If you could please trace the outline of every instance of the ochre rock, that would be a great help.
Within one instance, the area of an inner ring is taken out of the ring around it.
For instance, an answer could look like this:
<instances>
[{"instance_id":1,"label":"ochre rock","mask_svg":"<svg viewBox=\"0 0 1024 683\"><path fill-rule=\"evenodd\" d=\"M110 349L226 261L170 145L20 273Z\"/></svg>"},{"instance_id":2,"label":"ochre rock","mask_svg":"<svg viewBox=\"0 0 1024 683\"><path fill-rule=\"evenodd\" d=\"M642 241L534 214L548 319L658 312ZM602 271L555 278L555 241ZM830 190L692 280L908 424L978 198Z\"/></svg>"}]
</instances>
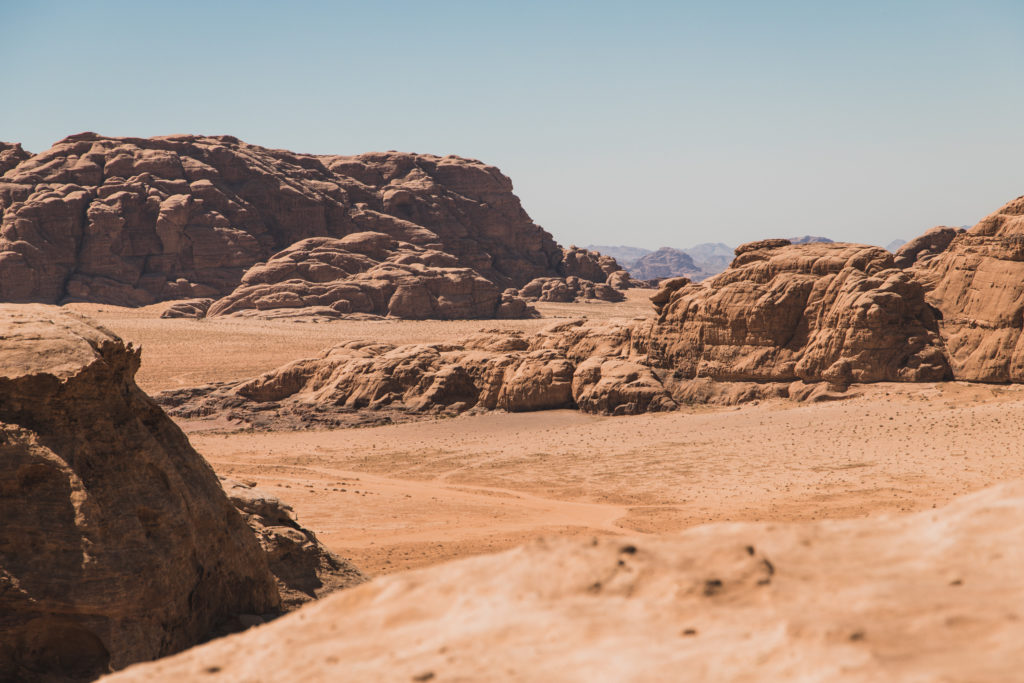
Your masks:
<instances>
[{"instance_id":1,"label":"ochre rock","mask_svg":"<svg viewBox=\"0 0 1024 683\"><path fill-rule=\"evenodd\" d=\"M171 414L184 420L220 416L239 425L262 428L381 423L439 414L455 415L467 411L505 410L515 412L577 407L591 413L621 414L673 409L677 405L651 369L644 367L636 349L647 342L628 325L584 325L581 321L562 322L527 338L520 333L482 332L471 336L462 344L421 344L398 346L367 341L350 341L327 350L317 358L298 361L244 382L165 392L157 397Z\"/></svg>"},{"instance_id":2,"label":"ochre rock","mask_svg":"<svg viewBox=\"0 0 1024 683\"><path fill-rule=\"evenodd\" d=\"M273 623L199 647L174 657L129 668L103 683L202 681L301 680L313 683L343 680L436 681L841 681L1009 681L1019 679L1024 662L1024 622L1017 613L1024 600L1024 545L1024 483L1012 482L958 499L943 508L895 517L800 523L738 523L701 525L674 536L547 539L497 554L470 558L386 576L305 607Z\"/></svg>"},{"instance_id":3,"label":"ochre rock","mask_svg":"<svg viewBox=\"0 0 1024 683\"><path fill-rule=\"evenodd\" d=\"M93 323L47 306L0 306L0 620L0 680L38 681L87 679L134 662L168 655L204 640L236 615L273 613L279 609L279 596L266 558L249 528L228 500L211 468L191 447L179 428L133 383L140 352Z\"/></svg>"},{"instance_id":4,"label":"ochre rock","mask_svg":"<svg viewBox=\"0 0 1024 683\"><path fill-rule=\"evenodd\" d=\"M625 297L619 289L604 282L597 282L573 276L567 277L548 277L536 278L528 283L518 291L519 296L529 301L561 302L566 303L594 300L613 302L623 301ZM619 278L613 273L611 277L615 276L618 282Z\"/></svg>"},{"instance_id":5,"label":"ochre rock","mask_svg":"<svg viewBox=\"0 0 1024 683\"><path fill-rule=\"evenodd\" d=\"M942 226L938 226L927 231L920 236L906 243L894 253L894 262L897 268L908 268L919 262L923 263L945 250L957 235L963 233L964 229Z\"/></svg>"},{"instance_id":6,"label":"ochre rock","mask_svg":"<svg viewBox=\"0 0 1024 683\"><path fill-rule=\"evenodd\" d=\"M197 319L205 317L214 300L209 298L197 298L178 302L171 305L161 313L161 318L190 318Z\"/></svg>"},{"instance_id":7,"label":"ochre rock","mask_svg":"<svg viewBox=\"0 0 1024 683\"><path fill-rule=\"evenodd\" d=\"M894 268L891 254L881 248L839 243L790 244L785 240L769 240L739 247L731 268L699 285L671 280L652 299L660 312L651 332L648 365L673 371L675 379L706 377L723 381L826 381L840 385L855 382L894 381L934 381L951 378L933 310L925 302L923 289L910 273Z\"/></svg>"},{"instance_id":8,"label":"ochre rock","mask_svg":"<svg viewBox=\"0 0 1024 683\"><path fill-rule=\"evenodd\" d=\"M145 139L105 137L89 132L62 139L48 151L26 158L18 146L0 145L0 213L0 301L26 302L91 301L136 306L162 300L222 296L237 286L245 270L284 248L308 237L341 237L356 232L385 232L398 240L441 250L453 255L460 267L473 269L500 288L519 287L535 277L558 275L563 254L550 235L531 221L512 192L511 182L494 167L469 159L388 152L349 157L304 155L246 144L230 136L169 136Z\"/></svg>"},{"instance_id":9,"label":"ochre rock","mask_svg":"<svg viewBox=\"0 0 1024 683\"><path fill-rule=\"evenodd\" d=\"M470 319L474 318L537 317L537 312L513 295L502 292L491 282L472 269L458 266L458 260L451 254L398 241L381 232L360 232L341 238L311 238L300 241L248 270L235 291L212 304L206 314L210 317L238 314L259 314L273 317L285 308L298 316L310 315L329 318L356 315L388 316L407 319Z\"/></svg>"},{"instance_id":10,"label":"ochre rock","mask_svg":"<svg viewBox=\"0 0 1024 683\"><path fill-rule=\"evenodd\" d=\"M27 160L31 155L24 150L20 144L16 143L12 143L0 142L0 176L23 161Z\"/></svg>"},{"instance_id":11,"label":"ochre rock","mask_svg":"<svg viewBox=\"0 0 1024 683\"><path fill-rule=\"evenodd\" d=\"M929 290L927 298L941 313L940 327L954 377L959 380L990 382L1024 382L1024 343L1021 335L1024 317L1024 196L1008 203L966 232L955 236L946 249L926 262L911 269Z\"/></svg>"},{"instance_id":12,"label":"ochre rock","mask_svg":"<svg viewBox=\"0 0 1024 683\"><path fill-rule=\"evenodd\" d=\"M582 280L587 280L597 283L604 283L608 276L615 272L623 270L621 266L611 257L592 250L582 249L573 245L563 251L562 261L559 267L559 274L565 277L576 277Z\"/></svg>"},{"instance_id":13,"label":"ochre rock","mask_svg":"<svg viewBox=\"0 0 1024 683\"><path fill-rule=\"evenodd\" d=\"M222 478L222 485L231 502L242 514L246 522L255 534L268 559L270 569L276 579L283 610L290 611L305 603L340 589L354 586L366 581L366 577L346 560L335 555L322 546L313 532L299 525L293 509L274 496L255 487L254 483Z\"/></svg>"}]
</instances>

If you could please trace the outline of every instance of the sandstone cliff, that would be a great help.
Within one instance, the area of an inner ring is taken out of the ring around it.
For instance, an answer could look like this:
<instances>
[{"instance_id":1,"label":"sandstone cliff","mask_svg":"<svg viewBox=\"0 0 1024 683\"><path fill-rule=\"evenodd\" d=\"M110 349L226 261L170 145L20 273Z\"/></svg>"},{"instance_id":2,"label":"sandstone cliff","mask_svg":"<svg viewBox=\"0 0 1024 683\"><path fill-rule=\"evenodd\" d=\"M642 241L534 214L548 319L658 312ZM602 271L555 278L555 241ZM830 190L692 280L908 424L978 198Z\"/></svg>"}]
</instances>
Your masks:
<instances>
[{"instance_id":1,"label":"sandstone cliff","mask_svg":"<svg viewBox=\"0 0 1024 683\"><path fill-rule=\"evenodd\" d=\"M0 308L0 658L0 680L88 679L110 669L176 652L207 638L221 623L243 613L262 614L279 609L279 596L266 558L249 528L225 496L212 470L158 406L134 385L140 352L87 321L52 308L7 306Z\"/></svg>"},{"instance_id":2,"label":"sandstone cliff","mask_svg":"<svg viewBox=\"0 0 1024 683\"><path fill-rule=\"evenodd\" d=\"M954 375L957 379L988 382L1024 382L1024 344L1022 340L1024 313L1024 197L1019 197L983 219L968 231L955 234L942 251L912 270L929 290L928 299L942 314L940 326Z\"/></svg>"},{"instance_id":3,"label":"sandstone cliff","mask_svg":"<svg viewBox=\"0 0 1024 683\"><path fill-rule=\"evenodd\" d=\"M933 381L951 378L935 315L924 299L924 290L911 274L894 267L892 255L881 248L839 243L790 244L787 240L767 240L738 247L730 269L699 285L680 279L667 282L653 298L659 315L651 331L648 364L673 371L675 379L703 377L721 381L787 382L797 380L845 385L851 382L896 381Z\"/></svg>"},{"instance_id":4,"label":"sandstone cliff","mask_svg":"<svg viewBox=\"0 0 1024 683\"><path fill-rule=\"evenodd\" d=\"M339 237L362 231L384 232L400 241L442 249L501 288L518 287L538 276L557 276L563 253L547 233L531 221L512 192L511 182L494 167L469 159L388 152L347 157L305 155L250 145L229 136L170 136L146 139L105 137L86 132L63 139L46 152L27 158L17 145L0 147L0 212L0 301L53 303L81 300L138 306L168 299L223 296L236 287L247 268L298 241L312 237Z\"/></svg>"}]
</instances>

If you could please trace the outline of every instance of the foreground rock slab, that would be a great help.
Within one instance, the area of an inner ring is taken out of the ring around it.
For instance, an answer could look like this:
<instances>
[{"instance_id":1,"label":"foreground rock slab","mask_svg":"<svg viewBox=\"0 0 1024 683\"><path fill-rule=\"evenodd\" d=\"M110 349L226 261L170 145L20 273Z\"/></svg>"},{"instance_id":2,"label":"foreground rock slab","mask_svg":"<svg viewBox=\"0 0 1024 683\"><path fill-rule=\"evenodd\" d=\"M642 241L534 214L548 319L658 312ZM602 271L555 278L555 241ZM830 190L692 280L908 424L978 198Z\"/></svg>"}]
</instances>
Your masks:
<instances>
[{"instance_id":1,"label":"foreground rock slab","mask_svg":"<svg viewBox=\"0 0 1024 683\"><path fill-rule=\"evenodd\" d=\"M171 420L133 383L141 353L106 331L85 320L50 307L6 305L0 308L0 681L88 679L130 663L171 654L205 639L236 615L275 613L281 601L264 552L221 488L215 474Z\"/></svg>"},{"instance_id":2,"label":"foreground rock slab","mask_svg":"<svg viewBox=\"0 0 1024 683\"><path fill-rule=\"evenodd\" d=\"M539 542L496 555L473 558L383 578L306 607L274 623L203 646L171 658L131 668L106 680L116 683L131 681L534 680L696 681L811 680L850 681L905 680L1015 680L1024 661L1019 645L1024 635L1024 581L1019 570L1024 554L1019 538L1024 526L1024 483L1015 482L974 494L942 509L895 518L792 524L720 524L698 527L676 537Z\"/></svg>"}]
</instances>

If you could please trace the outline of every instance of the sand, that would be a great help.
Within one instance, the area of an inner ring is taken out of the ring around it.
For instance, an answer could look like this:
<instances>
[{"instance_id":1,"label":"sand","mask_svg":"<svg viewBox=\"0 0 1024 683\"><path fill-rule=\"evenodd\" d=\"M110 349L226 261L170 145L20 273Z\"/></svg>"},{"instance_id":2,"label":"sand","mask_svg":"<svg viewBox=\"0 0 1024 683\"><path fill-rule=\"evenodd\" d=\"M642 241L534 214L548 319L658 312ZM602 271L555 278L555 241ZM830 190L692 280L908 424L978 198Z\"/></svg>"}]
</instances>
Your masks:
<instances>
[{"instance_id":1,"label":"sand","mask_svg":"<svg viewBox=\"0 0 1024 683\"><path fill-rule=\"evenodd\" d=\"M790 521L868 517L939 507L956 497L1024 474L1018 451L1024 431L1024 387L947 383L908 385L884 384L858 387L857 398L817 405L775 400L737 408L687 408L675 413L610 418L565 411L471 416L373 428L327 431L216 434L192 433L189 439L221 475L251 479L282 497L327 546L373 576L503 549L540 537L670 533L711 521ZM633 290L622 304L539 304L546 319L522 321L343 321L319 324L222 319L197 321L158 319L164 305L138 309L78 304L72 306L144 348L139 384L149 392L248 377L350 338L372 338L397 343L455 340L483 328L538 330L559 318L648 316L650 290Z\"/></svg>"}]
</instances>

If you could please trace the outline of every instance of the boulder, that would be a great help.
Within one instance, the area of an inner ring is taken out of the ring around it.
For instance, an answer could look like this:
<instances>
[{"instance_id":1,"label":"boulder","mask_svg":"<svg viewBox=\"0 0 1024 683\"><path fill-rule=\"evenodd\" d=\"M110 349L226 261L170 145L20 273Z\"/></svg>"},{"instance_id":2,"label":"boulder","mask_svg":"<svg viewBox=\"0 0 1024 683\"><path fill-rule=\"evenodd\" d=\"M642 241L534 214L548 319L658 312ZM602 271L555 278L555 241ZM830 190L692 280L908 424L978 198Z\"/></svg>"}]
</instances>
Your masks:
<instances>
[{"instance_id":1,"label":"boulder","mask_svg":"<svg viewBox=\"0 0 1024 683\"><path fill-rule=\"evenodd\" d=\"M596 282L574 276L565 277L537 278L531 281L518 291L520 297L528 301L560 302L564 303L581 302L589 300L595 300L613 302L623 301L625 297L619 289L603 282Z\"/></svg>"},{"instance_id":2,"label":"boulder","mask_svg":"<svg viewBox=\"0 0 1024 683\"><path fill-rule=\"evenodd\" d=\"M256 487L254 483L222 478L222 485L231 502L242 514L267 556L269 567L276 580L284 611L290 611L305 603L322 597L337 590L354 586L367 581L366 577L348 561L333 554L321 545L313 532L300 526L293 509L274 496Z\"/></svg>"},{"instance_id":3,"label":"boulder","mask_svg":"<svg viewBox=\"0 0 1024 683\"><path fill-rule=\"evenodd\" d=\"M166 656L207 639L239 614L277 613L281 600L266 558L249 527L228 500L211 468L191 447L182 432L133 381L141 353L107 331L77 316L47 306L0 306L0 558L0 681L87 680L134 662Z\"/></svg>"},{"instance_id":4,"label":"boulder","mask_svg":"<svg viewBox=\"0 0 1024 683\"><path fill-rule=\"evenodd\" d=\"M173 304L164 310L161 314L160 318L190 318L197 319L204 318L214 300L209 298L199 298L178 302Z\"/></svg>"}]
</instances>

